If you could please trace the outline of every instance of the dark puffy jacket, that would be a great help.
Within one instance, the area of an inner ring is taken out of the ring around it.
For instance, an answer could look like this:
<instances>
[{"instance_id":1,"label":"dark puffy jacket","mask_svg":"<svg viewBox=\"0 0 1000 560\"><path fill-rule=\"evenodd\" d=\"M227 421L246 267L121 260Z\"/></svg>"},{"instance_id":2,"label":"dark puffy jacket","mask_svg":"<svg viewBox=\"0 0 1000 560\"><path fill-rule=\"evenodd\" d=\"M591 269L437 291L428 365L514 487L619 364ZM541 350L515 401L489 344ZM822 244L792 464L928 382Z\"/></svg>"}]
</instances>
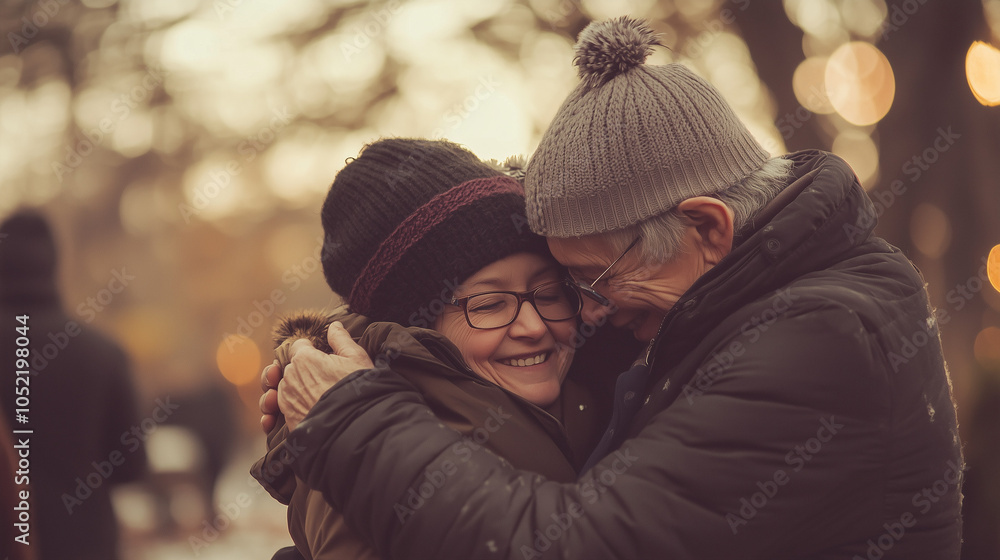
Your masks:
<instances>
[{"instance_id":1,"label":"dark puffy jacket","mask_svg":"<svg viewBox=\"0 0 1000 560\"><path fill-rule=\"evenodd\" d=\"M556 483L513 469L485 453L458 463L459 473L402 524L392 510L411 488L396 481L419 481L421 473L456 459L451 450L460 437L439 426L414 388L397 375L382 374L360 393L349 388L360 372L326 393L297 430L306 449L292 470L344 512L346 519L389 558L473 558L866 559L959 558L962 459L955 414L936 324L920 274L898 250L871 234L875 221L873 206L846 163L829 153L793 153L795 179L756 231L695 283L667 316L639 410L627 428L627 440L574 483Z\"/></svg>"}]
</instances>

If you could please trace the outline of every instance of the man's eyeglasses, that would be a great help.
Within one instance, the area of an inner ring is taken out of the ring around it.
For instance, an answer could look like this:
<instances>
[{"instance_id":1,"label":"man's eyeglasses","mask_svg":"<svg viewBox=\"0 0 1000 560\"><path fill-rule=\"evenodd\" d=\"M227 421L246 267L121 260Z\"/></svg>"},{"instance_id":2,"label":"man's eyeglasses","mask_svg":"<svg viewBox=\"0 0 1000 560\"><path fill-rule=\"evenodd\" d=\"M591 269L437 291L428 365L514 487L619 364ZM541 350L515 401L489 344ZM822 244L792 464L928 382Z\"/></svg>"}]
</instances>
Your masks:
<instances>
[{"instance_id":1,"label":"man's eyeglasses","mask_svg":"<svg viewBox=\"0 0 1000 560\"><path fill-rule=\"evenodd\" d=\"M585 295L602 306L610 306L610 300L595 290L594 285L608 274L615 265L619 261L640 241L641 237L636 237L618 258L617 258L593 281L589 283L583 281L575 277L570 270L570 275L579 290Z\"/></svg>"},{"instance_id":2,"label":"man's eyeglasses","mask_svg":"<svg viewBox=\"0 0 1000 560\"><path fill-rule=\"evenodd\" d=\"M469 326L476 329L493 329L507 326L515 321L525 301L529 302L544 321L563 321L576 317L582 308L582 300L574 283L564 280L544 284L525 292L501 291L479 293L460 298L454 298L448 303L462 308Z\"/></svg>"}]
</instances>

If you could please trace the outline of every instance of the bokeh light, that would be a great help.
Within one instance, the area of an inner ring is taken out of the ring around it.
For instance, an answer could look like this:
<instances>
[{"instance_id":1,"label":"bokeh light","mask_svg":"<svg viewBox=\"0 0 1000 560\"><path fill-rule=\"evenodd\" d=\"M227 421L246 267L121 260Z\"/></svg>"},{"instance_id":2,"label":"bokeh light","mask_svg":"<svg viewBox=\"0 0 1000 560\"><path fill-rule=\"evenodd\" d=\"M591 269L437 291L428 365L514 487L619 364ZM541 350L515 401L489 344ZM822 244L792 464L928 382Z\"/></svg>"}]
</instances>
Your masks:
<instances>
[{"instance_id":1,"label":"bokeh light","mask_svg":"<svg viewBox=\"0 0 1000 560\"><path fill-rule=\"evenodd\" d=\"M969 86L976 99L982 104L988 106L995 106L1000 105L1000 49L980 41L975 41L968 51L966 58L966 74Z\"/></svg>"},{"instance_id":2,"label":"bokeh light","mask_svg":"<svg viewBox=\"0 0 1000 560\"><path fill-rule=\"evenodd\" d=\"M877 147L869 134L863 131L856 130L846 130L838 134L835 138L832 145L832 152L843 158L851 165L863 186L867 189L871 189L877 176L879 155Z\"/></svg>"},{"instance_id":3,"label":"bokeh light","mask_svg":"<svg viewBox=\"0 0 1000 560\"><path fill-rule=\"evenodd\" d=\"M837 112L847 121L858 126L873 125L884 117L891 107L895 92L895 81L891 66L883 53L868 42L850 42L841 46L829 57L825 74L826 89L831 103Z\"/></svg>"},{"instance_id":4,"label":"bokeh light","mask_svg":"<svg viewBox=\"0 0 1000 560\"><path fill-rule=\"evenodd\" d=\"M831 0L795 0L785 2L786 12L791 20L807 33L816 36L823 36L838 33L841 28L840 12Z\"/></svg>"},{"instance_id":5,"label":"bokeh light","mask_svg":"<svg viewBox=\"0 0 1000 560\"><path fill-rule=\"evenodd\" d=\"M991 249L987 259L987 269L988 277L994 289L1000 292L1000 243Z\"/></svg>"},{"instance_id":6,"label":"bokeh light","mask_svg":"<svg viewBox=\"0 0 1000 560\"><path fill-rule=\"evenodd\" d=\"M931 258L939 258L944 255L951 243L952 231L950 221L947 216L938 206L928 203L921 203L914 210L911 216L910 227L910 235L915 247L922 253Z\"/></svg>"},{"instance_id":7,"label":"bokeh light","mask_svg":"<svg viewBox=\"0 0 1000 560\"><path fill-rule=\"evenodd\" d=\"M644 13L650 10L656 2L652 0L581 0L580 5L593 19L606 19L625 14ZM685 15L708 14L713 6L712 0L682 0L676 2L678 10ZM574 5L576 2L561 0L560 4ZM561 11L566 9L562 6Z\"/></svg>"},{"instance_id":8,"label":"bokeh light","mask_svg":"<svg viewBox=\"0 0 1000 560\"><path fill-rule=\"evenodd\" d=\"M826 92L825 77L827 59L823 57L809 57L802 61L797 67L793 75L792 85L797 101L805 108L814 113L821 114L829 114L835 112Z\"/></svg>"},{"instance_id":9,"label":"bokeh light","mask_svg":"<svg viewBox=\"0 0 1000 560\"><path fill-rule=\"evenodd\" d=\"M256 381L262 368L260 351L255 341L240 335L228 335L219 345L216 352L216 362L219 370L225 379L237 386L248 385Z\"/></svg>"},{"instance_id":10,"label":"bokeh light","mask_svg":"<svg viewBox=\"0 0 1000 560\"><path fill-rule=\"evenodd\" d=\"M974 354L977 361L982 367L993 370L1000 369L1000 328L992 326L980 331L976 337L974 344Z\"/></svg>"},{"instance_id":11,"label":"bokeh light","mask_svg":"<svg viewBox=\"0 0 1000 560\"><path fill-rule=\"evenodd\" d=\"M888 13L888 9L884 0L840 0L840 13L846 27L854 34L866 37L873 37L879 32Z\"/></svg>"},{"instance_id":12,"label":"bokeh light","mask_svg":"<svg viewBox=\"0 0 1000 560\"><path fill-rule=\"evenodd\" d=\"M150 305L132 305L121 312L117 318L115 332L116 336L125 346L133 359L141 363L148 363L166 359L175 349L178 341L175 335L178 331L170 313L166 308Z\"/></svg>"}]
</instances>

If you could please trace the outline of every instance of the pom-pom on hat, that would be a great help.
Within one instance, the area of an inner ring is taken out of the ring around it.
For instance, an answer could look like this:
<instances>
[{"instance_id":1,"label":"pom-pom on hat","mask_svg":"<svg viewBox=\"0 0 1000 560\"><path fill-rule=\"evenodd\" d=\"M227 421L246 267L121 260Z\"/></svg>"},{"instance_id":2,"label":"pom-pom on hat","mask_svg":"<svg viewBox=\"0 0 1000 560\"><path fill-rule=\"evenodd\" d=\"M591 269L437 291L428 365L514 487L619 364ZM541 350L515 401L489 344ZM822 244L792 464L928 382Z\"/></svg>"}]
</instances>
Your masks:
<instances>
[{"instance_id":1,"label":"pom-pom on hat","mask_svg":"<svg viewBox=\"0 0 1000 560\"><path fill-rule=\"evenodd\" d=\"M327 284L347 302L351 310L377 321L389 321L407 325L428 326L456 286L484 266L517 252L531 252L548 255L544 239L532 233L526 225L523 188L520 183L456 144L441 140L389 138L372 143L338 173L324 203L321 215L325 236L321 259Z\"/></svg>"},{"instance_id":2,"label":"pom-pom on hat","mask_svg":"<svg viewBox=\"0 0 1000 560\"><path fill-rule=\"evenodd\" d=\"M528 164L525 179L528 220L532 231L550 237L574 237L619 230L670 210L685 199L724 191L760 167L769 157L715 88L681 64L649 65L643 63L658 43L656 35L644 21L623 17L591 24L579 34L574 60L582 80L563 103Z\"/></svg>"}]
</instances>

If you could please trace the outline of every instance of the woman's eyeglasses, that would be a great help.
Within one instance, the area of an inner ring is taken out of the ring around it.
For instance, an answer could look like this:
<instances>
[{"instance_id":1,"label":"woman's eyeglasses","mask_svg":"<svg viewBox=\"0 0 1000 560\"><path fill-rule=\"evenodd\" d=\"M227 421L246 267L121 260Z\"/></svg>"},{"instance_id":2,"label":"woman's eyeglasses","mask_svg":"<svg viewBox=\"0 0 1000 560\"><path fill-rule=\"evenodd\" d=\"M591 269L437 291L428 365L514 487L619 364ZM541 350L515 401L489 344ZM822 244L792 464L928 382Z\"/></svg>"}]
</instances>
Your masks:
<instances>
[{"instance_id":1,"label":"woman's eyeglasses","mask_svg":"<svg viewBox=\"0 0 1000 560\"><path fill-rule=\"evenodd\" d=\"M545 283L527 292L497 291L480 293L460 298L454 298L448 303L462 308L469 326L476 329L492 329L507 326L515 321L525 301L529 302L544 321L563 321L576 317L582 308L582 300L576 285L568 280Z\"/></svg>"}]
</instances>

